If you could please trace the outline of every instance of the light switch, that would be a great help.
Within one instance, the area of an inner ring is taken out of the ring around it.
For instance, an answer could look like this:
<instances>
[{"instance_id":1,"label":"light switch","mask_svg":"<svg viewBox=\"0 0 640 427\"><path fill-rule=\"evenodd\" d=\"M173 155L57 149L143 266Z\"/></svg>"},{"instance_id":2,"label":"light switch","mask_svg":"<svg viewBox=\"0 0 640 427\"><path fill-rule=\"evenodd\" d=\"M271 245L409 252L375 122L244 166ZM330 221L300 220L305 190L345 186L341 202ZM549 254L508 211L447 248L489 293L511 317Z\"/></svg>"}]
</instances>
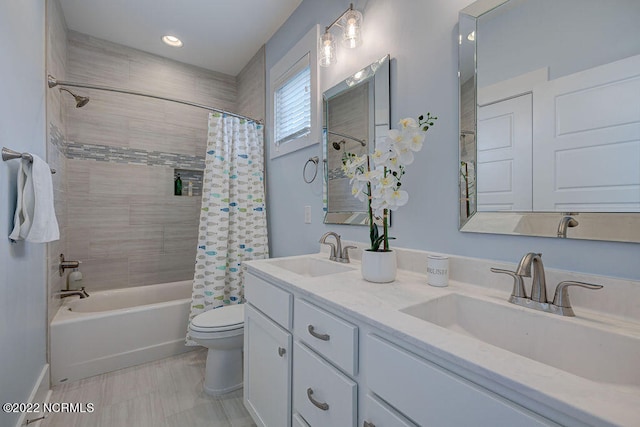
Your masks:
<instances>
[{"instance_id":1,"label":"light switch","mask_svg":"<svg viewBox=\"0 0 640 427\"><path fill-rule=\"evenodd\" d=\"M311 206L307 205L304 208L304 221L306 224L310 224L311 222Z\"/></svg>"}]
</instances>

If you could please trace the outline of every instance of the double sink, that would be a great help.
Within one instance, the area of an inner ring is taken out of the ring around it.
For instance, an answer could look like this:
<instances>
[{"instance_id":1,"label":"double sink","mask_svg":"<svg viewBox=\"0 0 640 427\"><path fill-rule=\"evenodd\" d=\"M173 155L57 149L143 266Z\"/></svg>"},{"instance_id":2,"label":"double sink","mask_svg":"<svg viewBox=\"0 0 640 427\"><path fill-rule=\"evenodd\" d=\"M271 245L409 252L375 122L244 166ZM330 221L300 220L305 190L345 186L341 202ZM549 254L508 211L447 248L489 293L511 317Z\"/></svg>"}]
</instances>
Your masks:
<instances>
[{"instance_id":1,"label":"double sink","mask_svg":"<svg viewBox=\"0 0 640 427\"><path fill-rule=\"evenodd\" d=\"M640 353L640 329L638 325L625 323L586 314L575 317L564 317L511 304L507 301L508 295L502 299L483 293L480 287L477 293L469 290L472 286L459 287L452 286L417 304L402 308L399 311L409 316L456 333L502 349L557 369L592 381L635 388L640 386L640 371L636 367ZM315 257L311 256L284 258L267 260L269 264L304 278L316 278L354 271L357 267L350 264L343 264Z\"/></svg>"}]
</instances>

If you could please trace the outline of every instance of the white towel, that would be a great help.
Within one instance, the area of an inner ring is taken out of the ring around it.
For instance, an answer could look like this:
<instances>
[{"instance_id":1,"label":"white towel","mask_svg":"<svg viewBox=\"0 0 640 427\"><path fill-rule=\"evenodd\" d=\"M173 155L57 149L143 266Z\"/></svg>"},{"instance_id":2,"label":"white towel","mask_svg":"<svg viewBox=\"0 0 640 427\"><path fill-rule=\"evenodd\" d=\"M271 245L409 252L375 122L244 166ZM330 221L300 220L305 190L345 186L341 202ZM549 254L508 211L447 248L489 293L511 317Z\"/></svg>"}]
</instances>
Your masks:
<instances>
[{"instance_id":1,"label":"white towel","mask_svg":"<svg viewBox=\"0 0 640 427\"><path fill-rule=\"evenodd\" d=\"M17 191L18 195L14 220L14 227L9 237L13 240L24 240L37 243L51 242L59 239L59 229L54 207L53 190L50 167L47 163L36 155L33 155L33 163L23 159L19 167L17 183Z\"/></svg>"}]
</instances>

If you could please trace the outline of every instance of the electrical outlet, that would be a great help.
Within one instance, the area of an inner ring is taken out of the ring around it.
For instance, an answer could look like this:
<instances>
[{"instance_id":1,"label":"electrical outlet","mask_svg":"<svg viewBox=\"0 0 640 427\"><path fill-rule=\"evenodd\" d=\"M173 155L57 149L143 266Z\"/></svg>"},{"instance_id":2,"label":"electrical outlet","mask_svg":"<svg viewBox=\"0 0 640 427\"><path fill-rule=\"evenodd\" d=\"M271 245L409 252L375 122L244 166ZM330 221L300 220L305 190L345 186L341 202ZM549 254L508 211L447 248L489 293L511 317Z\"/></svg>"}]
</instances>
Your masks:
<instances>
[{"instance_id":1,"label":"electrical outlet","mask_svg":"<svg viewBox=\"0 0 640 427\"><path fill-rule=\"evenodd\" d=\"M311 206L307 205L304 208L304 223L306 224L310 224L311 222Z\"/></svg>"}]
</instances>

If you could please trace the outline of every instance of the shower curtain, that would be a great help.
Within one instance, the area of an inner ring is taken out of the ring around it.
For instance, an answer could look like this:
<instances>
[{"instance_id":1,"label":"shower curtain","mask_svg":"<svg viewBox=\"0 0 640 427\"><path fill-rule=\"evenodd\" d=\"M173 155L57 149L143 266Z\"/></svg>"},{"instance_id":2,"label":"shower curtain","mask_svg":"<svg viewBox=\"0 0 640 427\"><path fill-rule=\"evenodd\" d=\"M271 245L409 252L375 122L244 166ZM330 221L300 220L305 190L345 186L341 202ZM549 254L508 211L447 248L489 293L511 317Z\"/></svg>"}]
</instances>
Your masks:
<instances>
[{"instance_id":1,"label":"shower curtain","mask_svg":"<svg viewBox=\"0 0 640 427\"><path fill-rule=\"evenodd\" d=\"M243 303L244 294L241 262L247 260L268 258L268 248L264 185L263 126L257 123L217 113L209 113L207 149L205 163L198 242L193 287L190 320L200 313L226 305ZM197 345L187 332L186 345Z\"/></svg>"}]
</instances>

